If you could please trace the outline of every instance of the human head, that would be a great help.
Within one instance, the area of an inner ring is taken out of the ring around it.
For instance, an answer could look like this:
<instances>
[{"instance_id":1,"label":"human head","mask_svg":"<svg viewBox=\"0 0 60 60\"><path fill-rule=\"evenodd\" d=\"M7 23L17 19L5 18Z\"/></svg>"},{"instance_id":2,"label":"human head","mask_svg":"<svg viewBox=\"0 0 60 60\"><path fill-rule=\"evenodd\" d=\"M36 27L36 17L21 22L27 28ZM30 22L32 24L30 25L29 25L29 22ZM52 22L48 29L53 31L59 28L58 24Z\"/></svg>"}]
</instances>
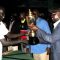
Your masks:
<instances>
[{"instance_id":1,"label":"human head","mask_svg":"<svg viewBox=\"0 0 60 60\"><path fill-rule=\"evenodd\" d=\"M21 12L19 16L22 20L23 19L25 18L25 13L23 12Z\"/></svg>"},{"instance_id":2,"label":"human head","mask_svg":"<svg viewBox=\"0 0 60 60\"><path fill-rule=\"evenodd\" d=\"M33 12L32 12L34 17L37 18L39 15L39 11L37 10L33 10Z\"/></svg>"},{"instance_id":3,"label":"human head","mask_svg":"<svg viewBox=\"0 0 60 60\"><path fill-rule=\"evenodd\" d=\"M58 9L56 9L52 10L52 16L51 16L53 21L55 22L59 20L60 18L60 8Z\"/></svg>"},{"instance_id":4,"label":"human head","mask_svg":"<svg viewBox=\"0 0 60 60\"><path fill-rule=\"evenodd\" d=\"M0 7L0 21L2 21L3 20L5 16L5 11L4 13L5 9L2 7Z\"/></svg>"}]
</instances>

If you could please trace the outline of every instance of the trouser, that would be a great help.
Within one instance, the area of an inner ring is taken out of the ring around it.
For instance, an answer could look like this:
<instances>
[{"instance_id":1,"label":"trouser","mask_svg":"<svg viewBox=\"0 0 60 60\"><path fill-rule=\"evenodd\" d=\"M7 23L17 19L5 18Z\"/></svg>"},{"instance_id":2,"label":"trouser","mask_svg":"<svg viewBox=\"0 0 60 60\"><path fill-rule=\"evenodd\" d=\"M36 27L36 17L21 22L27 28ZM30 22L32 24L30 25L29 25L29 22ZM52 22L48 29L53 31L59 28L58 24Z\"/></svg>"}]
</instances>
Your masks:
<instances>
[{"instance_id":1,"label":"trouser","mask_svg":"<svg viewBox=\"0 0 60 60\"><path fill-rule=\"evenodd\" d=\"M53 52L51 47L49 55L49 60L53 60Z\"/></svg>"},{"instance_id":2,"label":"trouser","mask_svg":"<svg viewBox=\"0 0 60 60\"><path fill-rule=\"evenodd\" d=\"M58 53L54 52L53 55L53 60L60 60L60 52L56 52Z\"/></svg>"},{"instance_id":3,"label":"trouser","mask_svg":"<svg viewBox=\"0 0 60 60\"><path fill-rule=\"evenodd\" d=\"M0 60L2 60L2 43L0 41Z\"/></svg>"},{"instance_id":4,"label":"trouser","mask_svg":"<svg viewBox=\"0 0 60 60\"><path fill-rule=\"evenodd\" d=\"M49 55L47 55L47 52L45 52L41 54L33 54L34 60L49 60Z\"/></svg>"}]
</instances>

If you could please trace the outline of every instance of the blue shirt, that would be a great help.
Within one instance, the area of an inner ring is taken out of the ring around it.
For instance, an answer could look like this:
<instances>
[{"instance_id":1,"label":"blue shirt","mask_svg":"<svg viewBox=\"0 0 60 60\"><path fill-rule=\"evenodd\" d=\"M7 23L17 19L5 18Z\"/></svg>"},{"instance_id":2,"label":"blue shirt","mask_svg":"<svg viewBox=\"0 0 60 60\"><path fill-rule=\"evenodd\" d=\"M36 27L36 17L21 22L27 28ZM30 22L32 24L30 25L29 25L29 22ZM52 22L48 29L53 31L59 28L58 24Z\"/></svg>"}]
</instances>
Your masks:
<instances>
[{"instance_id":1,"label":"blue shirt","mask_svg":"<svg viewBox=\"0 0 60 60\"><path fill-rule=\"evenodd\" d=\"M46 48L51 46L49 45L51 44L39 44L35 45L31 45L31 53L35 53L38 54L46 52ZM47 21L41 18L37 18L36 22L36 26L41 29L45 31L46 32L51 34L51 32Z\"/></svg>"}]
</instances>

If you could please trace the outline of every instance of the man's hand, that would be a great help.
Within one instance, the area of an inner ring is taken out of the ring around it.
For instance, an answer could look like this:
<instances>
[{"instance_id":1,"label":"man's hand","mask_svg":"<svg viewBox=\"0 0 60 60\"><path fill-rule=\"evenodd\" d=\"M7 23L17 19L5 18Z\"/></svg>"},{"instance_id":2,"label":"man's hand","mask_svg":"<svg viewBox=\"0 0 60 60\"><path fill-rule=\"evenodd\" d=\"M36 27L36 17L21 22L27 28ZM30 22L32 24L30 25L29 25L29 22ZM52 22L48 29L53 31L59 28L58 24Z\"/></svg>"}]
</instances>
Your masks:
<instances>
[{"instance_id":1,"label":"man's hand","mask_svg":"<svg viewBox=\"0 0 60 60\"><path fill-rule=\"evenodd\" d=\"M32 24L28 24L28 26L31 30L35 31L39 29L38 28L35 24L34 26L34 23L30 23Z\"/></svg>"}]
</instances>

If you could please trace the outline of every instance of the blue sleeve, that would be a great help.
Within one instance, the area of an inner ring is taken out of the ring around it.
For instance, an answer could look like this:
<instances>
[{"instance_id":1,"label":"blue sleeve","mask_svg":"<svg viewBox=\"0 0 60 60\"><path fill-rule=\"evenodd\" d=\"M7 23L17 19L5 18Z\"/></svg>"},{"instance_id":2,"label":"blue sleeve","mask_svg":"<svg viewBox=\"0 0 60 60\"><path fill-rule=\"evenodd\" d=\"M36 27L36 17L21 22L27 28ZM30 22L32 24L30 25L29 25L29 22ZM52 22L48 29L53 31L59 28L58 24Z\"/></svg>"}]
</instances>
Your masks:
<instances>
[{"instance_id":1,"label":"blue sleeve","mask_svg":"<svg viewBox=\"0 0 60 60\"><path fill-rule=\"evenodd\" d=\"M50 28L47 21L42 21L43 25L42 23L44 31L47 33L51 34Z\"/></svg>"},{"instance_id":2,"label":"blue sleeve","mask_svg":"<svg viewBox=\"0 0 60 60\"><path fill-rule=\"evenodd\" d=\"M42 20L37 22L37 27L43 30L47 33L51 34L51 32L49 27L48 22L42 19Z\"/></svg>"},{"instance_id":3,"label":"blue sleeve","mask_svg":"<svg viewBox=\"0 0 60 60\"><path fill-rule=\"evenodd\" d=\"M50 28L47 21L46 21L42 19L40 22L38 20L37 27L43 30L47 33L51 34ZM49 43L47 46L50 47Z\"/></svg>"}]
</instances>

